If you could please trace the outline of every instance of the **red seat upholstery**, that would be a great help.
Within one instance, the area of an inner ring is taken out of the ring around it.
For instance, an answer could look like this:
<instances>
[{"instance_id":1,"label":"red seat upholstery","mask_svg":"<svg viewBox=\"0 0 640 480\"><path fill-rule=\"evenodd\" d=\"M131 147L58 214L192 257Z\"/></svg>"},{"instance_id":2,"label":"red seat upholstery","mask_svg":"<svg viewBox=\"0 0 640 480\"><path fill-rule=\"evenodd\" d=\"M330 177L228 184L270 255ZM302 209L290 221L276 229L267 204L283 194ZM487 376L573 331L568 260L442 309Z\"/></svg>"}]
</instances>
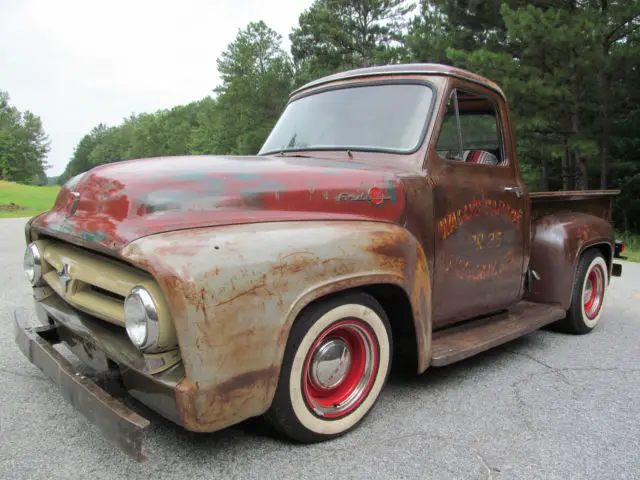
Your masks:
<instances>
[{"instance_id":1,"label":"red seat upholstery","mask_svg":"<svg viewBox=\"0 0 640 480\"><path fill-rule=\"evenodd\" d=\"M471 163L489 165L498 165L499 162L497 157L491 153L486 151L480 150L465 150L463 156L464 162Z\"/></svg>"}]
</instances>

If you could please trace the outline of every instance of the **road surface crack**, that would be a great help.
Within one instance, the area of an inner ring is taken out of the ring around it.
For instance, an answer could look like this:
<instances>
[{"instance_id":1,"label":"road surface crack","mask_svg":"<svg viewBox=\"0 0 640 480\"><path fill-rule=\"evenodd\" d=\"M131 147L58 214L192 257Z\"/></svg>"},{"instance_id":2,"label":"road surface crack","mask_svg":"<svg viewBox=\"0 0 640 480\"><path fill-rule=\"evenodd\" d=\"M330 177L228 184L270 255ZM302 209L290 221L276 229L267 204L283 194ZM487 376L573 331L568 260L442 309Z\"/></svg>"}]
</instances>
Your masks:
<instances>
[{"instance_id":1,"label":"road surface crack","mask_svg":"<svg viewBox=\"0 0 640 480\"><path fill-rule=\"evenodd\" d=\"M565 384L570 385L569 381L563 374L564 371L568 371L565 369L557 368L529 354L521 352L517 352L510 350L503 350L506 352L514 355L521 356L527 358L536 363L544 367L550 371L558 375ZM532 377L542 373L543 372L537 372L530 375L522 380L529 379Z\"/></svg>"},{"instance_id":2,"label":"road surface crack","mask_svg":"<svg viewBox=\"0 0 640 480\"><path fill-rule=\"evenodd\" d=\"M493 475L495 473L500 473L500 469L493 467L490 466L488 462L481 453L474 449L472 449L472 451L483 466L487 471L487 480L491 480L494 478Z\"/></svg>"},{"instance_id":3,"label":"road surface crack","mask_svg":"<svg viewBox=\"0 0 640 480\"><path fill-rule=\"evenodd\" d=\"M549 369L555 370L555 368L554 367L535 357L527 353L519 352L518 352L511 350L504 349L505 352L524 357L529 359Z\"/></svg>"},{"instance_id":4,"label":"road surface crack","mask_svg":"<svg viewBox=\"0 0 640 480\"><path fill-rule=\"evenodd\" d=\"M629 373L633 373L640 372L640 368L632 368L610 367L576 367L560 368L555 371L561 372L584 371L589 372L593 371L594 372L610 372Z\"/></svg>"},{"instance_id":5,"label":"road surface crack","mask_svg":"<svg viewBox=\"0 0 640 480\"><path fill-rule=\"evenodd\" d=\"M605 372L614 371L624 373L640 372L640 368L607 367L588 366L584 367L555 367L527 353L513 351L504 349L504 351L511 354L527 358L536 363L561 376L565 384L571 384L566 377L562 375L563 372L582 371L601 371ZM538 372L527 377L535 376L543 372Z\"/></svg>"},{"instance_id":6,"label":"road surface crack","mask_svg":"<svg viewBox=\"0 0 640 480\"><path fill-rule=\"evenodd\" d=\"M511 384L516 403L516 407L524 425L530 431L534 431L534 425L532 424L526 411L527 405L523 398L521 390L521 385L535 377L546 375L554 375L561 379L563 383L571 387L571 383L564 373L585 371L583 372L612 372L629 373L640 372L640 368L604 367L591 366L583 367L555 367L527 353L504 350L505 352L524 357L545 368L545 370L531 373L522 378L515 380Z\"/></svg>"}]
</instances>

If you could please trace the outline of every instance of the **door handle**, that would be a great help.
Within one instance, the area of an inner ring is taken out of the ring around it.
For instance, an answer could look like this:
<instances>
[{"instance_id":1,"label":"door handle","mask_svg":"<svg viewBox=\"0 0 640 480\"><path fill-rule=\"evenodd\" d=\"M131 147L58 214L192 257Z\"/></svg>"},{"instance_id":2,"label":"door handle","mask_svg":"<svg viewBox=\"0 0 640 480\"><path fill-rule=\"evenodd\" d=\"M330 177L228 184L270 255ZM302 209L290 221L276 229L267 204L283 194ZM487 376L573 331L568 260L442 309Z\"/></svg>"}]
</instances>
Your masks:
<instances>
[{"instance_id":1,"label":"door handle","mask_svg":"<svg viewBox=\"0 0 640 480\"><path fill-rule=\"evenodd\" d=\"M513 193L519 198L522 196L523 192L521 187L519 186L505 186L504 189L505 192L509 192Z\"/></svg>"}]
</instances>

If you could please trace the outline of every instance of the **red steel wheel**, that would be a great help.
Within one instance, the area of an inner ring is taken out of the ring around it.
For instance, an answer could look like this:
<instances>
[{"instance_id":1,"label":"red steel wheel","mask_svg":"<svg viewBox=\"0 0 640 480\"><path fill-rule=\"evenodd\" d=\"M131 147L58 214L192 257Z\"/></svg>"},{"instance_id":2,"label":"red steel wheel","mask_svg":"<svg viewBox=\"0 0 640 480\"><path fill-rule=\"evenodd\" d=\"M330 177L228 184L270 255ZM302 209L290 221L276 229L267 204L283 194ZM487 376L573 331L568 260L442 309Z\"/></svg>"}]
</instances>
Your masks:
<instances>
[{"instance_id":1,"label":"red steel wheel","mask_svg":"<svg viewBox=\"0 0 640 480\"><path fill-rule=\"evenodd\" d=\"M594 264L589 271L586 277L585 284L583 290L583 302L584 314L588 321L592 321L597 317L600 311L604 297L605 287L605 282L606 274L603 268L600 264Z\"/></svg>"},{"instance_id":2,"label":"red steel wheel","mask_svg":"<svg viewBox=\"0 0 640 480\"><path fill-rule=\"evenodd\" d=\"M387 379L391 364L392 352L392 337L387 315L377 301L371 296L362 292L341 295L317 302L303 311L293 325L286 348L278 384L271 408L266 417L275 427L290 438L307 443L325 440L347 432L361 422L374 406Z\"/></svg>"},{"instance_id":3,"label":"red steel wheel","mask_svg":"<svg viewBox=\"0 0 640 480\"><path fill-rule=\"evenodd\" d=\"M317 415L326 418L339 418L347 415L361 404L371 388L379 362L379 347L372 329L365 323L358 319L353 318L340 321L327 328L318 338L309 351L305 362L302 386L307 407Z\"/></svg>"},{"instance_id":4,"label":"red steel wheel","mask_svg":"<svg viewBox=\"0 0 640 480\"><path fill-rule=\"evenodd\" d=\"M609 281L607 264L601 252L596 249L590 249L583 254L578 263L574 280L571 303L566 317L555 325L557 329L568 333L579 334L586 334L594 329L602 316L604 302Z\"/></svg>"}]
</instances>

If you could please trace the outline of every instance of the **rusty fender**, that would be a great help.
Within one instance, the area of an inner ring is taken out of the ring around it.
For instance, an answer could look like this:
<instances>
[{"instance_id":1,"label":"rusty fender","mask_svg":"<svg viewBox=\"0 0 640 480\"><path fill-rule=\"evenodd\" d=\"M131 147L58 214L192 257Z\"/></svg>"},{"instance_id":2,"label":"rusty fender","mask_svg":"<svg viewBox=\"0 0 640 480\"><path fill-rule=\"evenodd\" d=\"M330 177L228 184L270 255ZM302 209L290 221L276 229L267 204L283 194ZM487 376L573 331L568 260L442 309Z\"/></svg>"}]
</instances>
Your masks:
<instances>
[{"instance_id":1,"label":"rusty fender","mask_svg":"<svg viewBox=\"0 0 640 480\"><path fill-rule=\"evenodd\" d=\"M403 288L411 302L417 338L419 371L423 371L428 364L431 333L430 275L424 254L416 239L408 232L395 224L357 221L319 221L315 222L278 222L216 227L164 233L142 238L128 245L121 253L125 259L149 271L155 276L168 300L173 315L186 374L185 378L176 388L176 401L185 428L195 431L214 431L263 413L269 408L276 388L281 364L290 329L298 313L312 301L330 293L361 285L388 283Z\"/></svg>"},{"instance_id":2,"label":"rusty fender","mask_svg":"<svg viewBox=\"0 0 640 480\"><path fill-rule=\"evenodd\" d=\"M541 281L534 281L532 291L525 297L537 302L557 304L568 310L570 304L571 292L578 263L581 255L586 249L596 246L606 249L605 259L611 269L614 238L613 228L610 223L603 219L589 214L570 212L560 212L539 218L532 225L533 236L530 265L541 277Z\"/></svg>"}]
</instances>

